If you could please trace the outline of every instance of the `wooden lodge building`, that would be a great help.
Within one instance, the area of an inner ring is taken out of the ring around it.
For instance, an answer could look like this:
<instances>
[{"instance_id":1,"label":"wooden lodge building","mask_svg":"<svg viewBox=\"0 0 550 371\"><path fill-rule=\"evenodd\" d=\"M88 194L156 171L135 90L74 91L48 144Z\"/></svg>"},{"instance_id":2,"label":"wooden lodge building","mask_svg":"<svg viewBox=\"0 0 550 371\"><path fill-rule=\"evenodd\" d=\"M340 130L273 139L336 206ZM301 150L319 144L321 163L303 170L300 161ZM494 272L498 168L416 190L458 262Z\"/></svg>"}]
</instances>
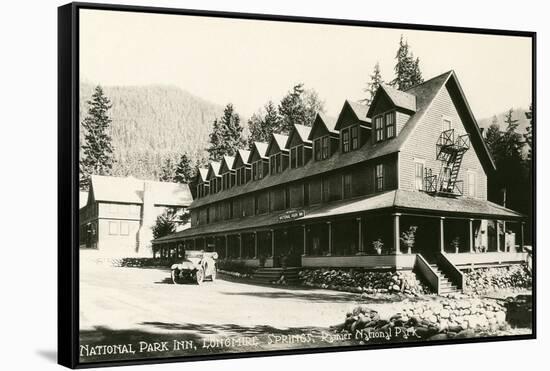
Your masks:
<instances>
[{"instance_id":1,"label":"wooden lodge building","mask_svg":"<svg viewBox=\"0 0 550 371\"><path fill-rule=\"evenodd\" d=\"M250 151L239 150L234 157L225 156L220 163L213 162L199 172L197 183L197 197L191 204L191 228L153 241L154 248L165 255L180 254L183 249L201 249L218 252L221 259L235 260L251 266L278 267L350 267L416 269L439 287L446 273L460 289L460 268L476 265L503 264L524 261L527 255L523 251L523 215L487 200L487 179L496 167L481 136L480 131L455 73L450 71L402 92L385 85L379 88L370 107L346 100L336 120L319 113L310 127L295 125L288 135L273 134L269 143L254 143ZM416 227L414 245L401 238L412 227Z\"/></svg>"},{"instance_id":2,"label":"wooden lodge building","mask_svg":"<svg viewBox=\"0 0 550 371\"><path fill-rule=\"evenodd\" d=\"M124 178L120 177L92 175L90 183L90 189L86 196L81 194L81 206L79 212L79 245L81 249L91 249L103 256L123 257L140 256L151 256L151 242L153 238L152 229L157 217L169 209L177 213L184 213L193 200L188 184L142 180L131 177Z\"/></svg>"}]
</instances>

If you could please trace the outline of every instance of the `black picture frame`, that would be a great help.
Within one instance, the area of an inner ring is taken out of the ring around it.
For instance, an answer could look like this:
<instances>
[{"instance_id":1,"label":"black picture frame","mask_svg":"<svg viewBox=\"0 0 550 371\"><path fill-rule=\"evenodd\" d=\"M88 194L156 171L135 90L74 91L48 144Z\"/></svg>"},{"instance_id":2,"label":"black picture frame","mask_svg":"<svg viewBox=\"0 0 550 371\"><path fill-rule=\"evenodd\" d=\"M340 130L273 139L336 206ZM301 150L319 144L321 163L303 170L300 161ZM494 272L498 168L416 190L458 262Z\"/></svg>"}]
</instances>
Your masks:
<instances>
[{"instance_id":1,"label":"black picture frame","mask_svg":"<svg viewBox=\"0 0 550 371\"><path fill-rule=\"evenodd\" d=\"M411 347L516 340L536 339L537 335L536 315L537 311L537 286L536 273L533 277L533 334L501 337L490 337L397 344L375 344L370 346L317 348L208 355L83 363L79 362L79 273L78 222L79 188L78 179L79 165L79 11L83 9L129 12L169 14L270 21L308 23L330 25L343 25L462 33L527 37L532 40L532 62L533 80L532 87L533 107L533 117L537 118L536 60L537 32L413 24L289 16L266 14L239 13L139 6L119 5L75 2L58 7L58 363L67 367L76 368L182 362L223 359L331 352L353 351L371 349ZM536 170L533 174L533 222L531 231L533 238L533 266L537 266L536 239ZM533 169L536 169L536 143L533 148ZM533 137L537 137L536 126L533 126Z\"/></svg>"}]
</instances>

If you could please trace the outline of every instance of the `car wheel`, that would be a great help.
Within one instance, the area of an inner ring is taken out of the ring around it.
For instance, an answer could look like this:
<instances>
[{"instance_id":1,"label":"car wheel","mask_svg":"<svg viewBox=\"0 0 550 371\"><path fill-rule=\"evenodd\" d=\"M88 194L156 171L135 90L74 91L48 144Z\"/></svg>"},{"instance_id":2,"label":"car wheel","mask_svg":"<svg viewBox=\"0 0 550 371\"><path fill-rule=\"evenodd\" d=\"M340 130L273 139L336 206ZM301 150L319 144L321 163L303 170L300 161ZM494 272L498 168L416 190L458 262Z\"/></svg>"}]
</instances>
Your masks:
<instances>
[{"instance_id":1,"label":"car wheel","mask_svg":"<svg viewBox=\"0 0 550 371\"><path fill-rule=\"evenodd\" d=\"M178 270L172 270L171 272L171 276L173 284L182 284L184 280L183 279L180 275L180 271Z\"/></svg>"},{"instance_id":2,"label":"car wheel","mask_svg":"<svg viewBox=\"0 0 550 371\"><path fill-rule=\"evenodd\" d=\"M204 270L201 268L197 270L196 275L196 281L198 285L201 285L204 280Z\"/></svg>"}]
</instances>

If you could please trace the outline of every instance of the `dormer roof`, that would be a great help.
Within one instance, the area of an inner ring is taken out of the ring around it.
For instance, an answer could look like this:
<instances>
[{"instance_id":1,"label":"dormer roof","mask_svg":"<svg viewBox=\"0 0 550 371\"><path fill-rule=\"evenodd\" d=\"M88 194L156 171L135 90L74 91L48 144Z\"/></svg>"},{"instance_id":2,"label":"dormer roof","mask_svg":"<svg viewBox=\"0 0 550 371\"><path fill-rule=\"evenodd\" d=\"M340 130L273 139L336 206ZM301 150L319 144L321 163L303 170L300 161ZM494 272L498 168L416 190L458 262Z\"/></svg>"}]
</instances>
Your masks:
<instances>
[{"instance_id":1,"label":"dormer roof","mask_svg":"<svg viewBox=\"0 0 550 371\"><path fill-rule=\"evenodd\" d=\"M336 134L339 132L335 128L337 120L335 118L328 116L323 113L318 113L313 123L312 127L308 136L308 140L312 140L313 138L319 136L316 134L320 131L328 133Z\"/></svg>"},{"instance_id":2,"label":"dormer roof","mask_svg":"<svg viewBox=\"0 0 550 371\"><path fill-rule=\"evenodd\" d=\"M370 117L375 113L376 107L382 100L387 99L395 108L399 108L408 112L413 113L417 111L417 107L416 96L408 92L401 91L394 88L386 84L380 84L380 85L368 110L367 116Z\"/></svg>"},{"instance_id":3,"label":"dormer roof","mask_svg":"<svg viewBox=\"0 0 550 371\"><path fill-rule=\"evenodd\" d=\"M312 141L308 139L310 133L312 128L304 125L295 124L291 130L289 134L288 139L285 145L285 149L290 149L293 145L297 145L299 143L310 145Z\"/></svg>"},{"instance_id":4,"label":"dormer roof","mask_svg":"<svg viewBox=\"0 0 550 371\"><path fill-rule=\"evenodd\" d=\"M288 152L288 151L285 147L289 137L286 135L274 133L272 133L270 142L268 147L266 153L267 156L280 152Z\"/></svg>"},{"instance_id":5,"label":"dormer roof","mask_svg":"<svg viewBox=\"0 0 550 371\"><path fill-rule=\"evenodd\" d=\"M213 177L217 177L221 175L219 174L220 168L220 163L218 162L212 161L214 162L210 162L208 170L207 179L209 180L213 178Z\"/></svg>"},{"instance_id":6,"label":"dormer roof","mask_svg":"<svg viewBox=\"0 0 550 371\"><path fill-rule=\"evenodd\" d=\"M208 172L208 168L199 167L197 170L198 180L202 182L205 182L209 180L207 180Z\"/></svg>"},{"instance_id":7,"label":"dormer roof","mask_svg":"<svg viewBox=\"0 0 550 371\"><path fill-rule=\"evenodd\" d=\"M349 119L350 114L356 118L354 119L362 124L370 127L371 119L366 116L370 107L353 101L346 100L339 114L338 118L335 123L335 130L341 130L343 123L346 119L346 114Z\"/></svg>"},{"instance_id":8,"label":"dormer roof","mask_svg":"<svg viewBox=\"0 0 550 371\"><path fill-rule=\"evenodd\" d=\"M249 163L249 159L251 152L251 151L240 149L237 152L233 165L233 168L236 169L237 167L241 167L241 165L248 165Z\"/></svg>"},{"instance_id":9,"label":"dormer roof","mask_svg":"<svg viewBox=\"0 0 550 371\"><path fill-rule=\"evenodd\" d=\"M222 174L232 170L235 159L235 157L231 156L223 156L223 157L220 168L219 173Z\"/></svg>"}]
</instances>

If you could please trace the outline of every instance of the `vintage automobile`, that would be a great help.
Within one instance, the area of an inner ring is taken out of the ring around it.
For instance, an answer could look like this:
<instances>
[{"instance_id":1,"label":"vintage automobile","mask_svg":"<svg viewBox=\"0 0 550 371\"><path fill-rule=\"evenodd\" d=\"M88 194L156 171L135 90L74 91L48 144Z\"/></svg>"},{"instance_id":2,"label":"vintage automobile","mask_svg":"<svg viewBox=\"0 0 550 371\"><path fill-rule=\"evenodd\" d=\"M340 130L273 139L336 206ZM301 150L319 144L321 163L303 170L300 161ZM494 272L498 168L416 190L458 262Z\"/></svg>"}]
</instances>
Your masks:
<instances>
[{"instance_id":1,"label":"vintage automobile","mask_svg":"<svg viewBox=\"0 0 550 371\"><path fill-rule=\"evenodd\" d=\"M207 252L195 250L185 251L185 257L182 262L171 266L171 276L174 284L182 284L189 281L196 282L199 286L206 279L210 278L212 282L215 281L217 272L216 261L219 255L215 252Z\"/></svg>"}]
</instances>

